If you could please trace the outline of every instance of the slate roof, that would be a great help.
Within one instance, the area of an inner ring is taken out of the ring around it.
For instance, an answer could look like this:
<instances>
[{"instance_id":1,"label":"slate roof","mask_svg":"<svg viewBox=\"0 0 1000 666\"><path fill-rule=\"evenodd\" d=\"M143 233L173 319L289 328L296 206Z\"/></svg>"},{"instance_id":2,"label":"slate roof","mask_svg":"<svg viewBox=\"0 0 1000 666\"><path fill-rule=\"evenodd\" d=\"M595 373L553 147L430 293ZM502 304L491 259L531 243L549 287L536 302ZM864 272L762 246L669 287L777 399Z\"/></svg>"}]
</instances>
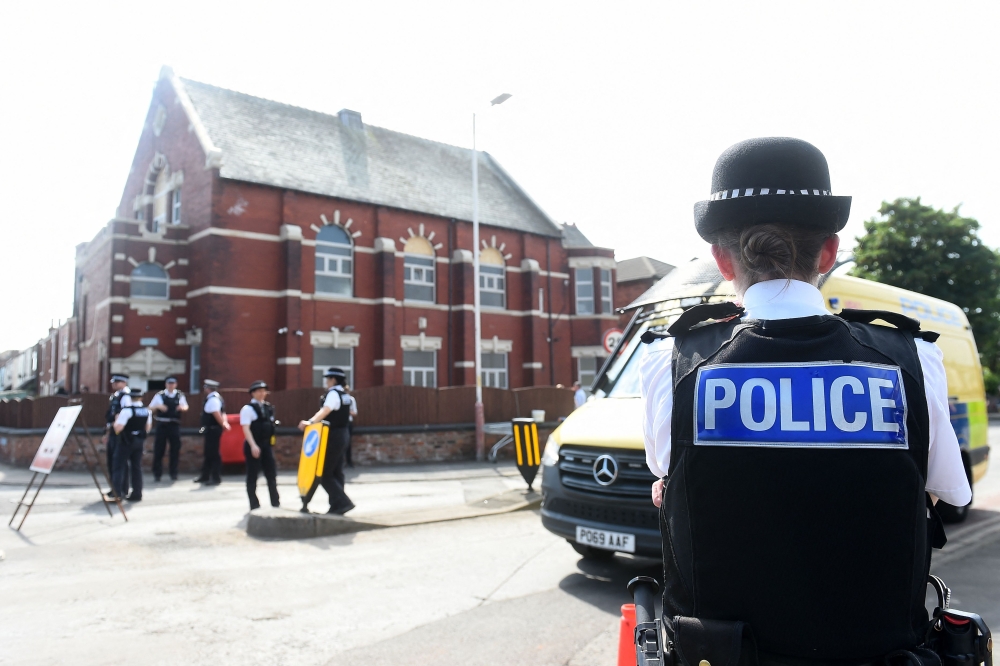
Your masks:
<instances>
[{"instance_id":1,"label":"slate roof","mask_svg":"<svg viewBox=\"0 0 1000 666\"><path fill-rule=\"evenodd\" d=\"M664 262L644 256L633 258L617 262L617 283L626 282L634 280L653 278L658 279L663 277L674 270L674 266Z\"/></svg>"},{"instance_id":2,"label":"slate roof","mask_svg":"<svg viewBox=\"0 0 1000 666\"><path fill-rule=\"evenodd\" d=\"M588 248L595 247L592 243L575 224L568 223L561 224L563 239L563 246L567 248Z\"/></svg>"},{"instance_id":3,"label":"slate roof","mask_svg":"<svg viewBox=\"0 0 1000 666\"><path fill-rule=\"evenodd\" d=\"M182 86L213 144L222 151L221 177L465 220L472 220L471 150L453 146L369 125L356 128L346 126L339 117L256 97L185 79L174 79ZM479 153L480 223L549 236L562 236L561 229L540 209L488 153Z\"/></svg>"}]
</instances>

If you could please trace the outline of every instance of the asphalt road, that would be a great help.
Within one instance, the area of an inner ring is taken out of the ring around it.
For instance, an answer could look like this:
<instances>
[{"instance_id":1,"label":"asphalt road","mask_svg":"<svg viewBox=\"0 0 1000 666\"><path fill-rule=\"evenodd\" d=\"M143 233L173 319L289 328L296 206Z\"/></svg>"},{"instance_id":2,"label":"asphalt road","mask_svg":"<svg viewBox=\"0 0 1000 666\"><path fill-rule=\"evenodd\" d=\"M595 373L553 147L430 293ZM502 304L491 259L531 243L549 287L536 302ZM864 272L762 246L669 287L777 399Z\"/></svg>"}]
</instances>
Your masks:
<instances>
[{"instance_id":1,"label":"asphalt road","mask_svg":"<svg viewBox=\"0 0 1000 666\"><path fill-rule=\"evenodd\" d=\"M293 664L338 666L392 664L532 665L557 664L607 666L615 662L619 606L628 601L624 583L636 574L659 575L659 563L619 556L605 565L584 561L562 540L544 531L534 511L291 542L252 540L241 530L246 502L238 483L218 491L184 491L184 501L171 501L167 492L133 508L130 523L109 519L87 488L46 488L23 534L0 530L0 548L7 556L0 564L0 664ZM981 613L995 629L1000 629L1000 465L976 486L976 508L967 523L950 531L951 541L933 565L954 589L953 606ZM393 493L420 499L424 482L410 477L403 486L387 477ZM1 486L0 503L8 514L20 493L14 486ZM990 428L990 439L1000 452L1000 427ZM373 498L381 492L377 483L364 490Z\"/></svg>"}]
</instances>

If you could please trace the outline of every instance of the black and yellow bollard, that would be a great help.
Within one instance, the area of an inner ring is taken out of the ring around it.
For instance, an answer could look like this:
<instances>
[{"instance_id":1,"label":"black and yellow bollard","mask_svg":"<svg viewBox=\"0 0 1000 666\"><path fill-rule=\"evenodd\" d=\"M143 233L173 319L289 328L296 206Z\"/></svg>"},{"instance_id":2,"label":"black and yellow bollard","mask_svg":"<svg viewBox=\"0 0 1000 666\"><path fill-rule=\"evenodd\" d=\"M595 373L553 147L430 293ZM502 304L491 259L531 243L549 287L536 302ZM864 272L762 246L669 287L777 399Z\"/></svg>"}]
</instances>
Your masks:
<instances>
[{"instance_id":1,"label":"black and yellow bollard","mask_svg":"<svg viewBox=\"0 0 1000 666\"><path fill-rule=\"evenodd\" d=\"M528 489L532 491L532 485L540 466L541 459L537 425L534 420L527 418L515 418L512 422L515 447L517 468L528 485Z\"/></svg>"}]
</instances>

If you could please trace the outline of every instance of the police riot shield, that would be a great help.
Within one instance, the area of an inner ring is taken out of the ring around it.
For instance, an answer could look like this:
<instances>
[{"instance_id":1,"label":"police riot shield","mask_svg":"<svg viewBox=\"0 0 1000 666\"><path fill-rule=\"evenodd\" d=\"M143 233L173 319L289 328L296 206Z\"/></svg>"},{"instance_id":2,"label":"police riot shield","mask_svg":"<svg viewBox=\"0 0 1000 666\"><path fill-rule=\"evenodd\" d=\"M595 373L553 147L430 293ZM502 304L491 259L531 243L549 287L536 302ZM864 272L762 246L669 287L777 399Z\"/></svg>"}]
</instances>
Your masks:
<instances>
[{"instance_id":1,"label":"police riot shield","mask_svg":"<svg viewBox=\"0 0 1000 666\"><path fill-rule=\"evenodd\" d=\"M310 425L304 430L297 480L297 484L303 504L302 510L306 509L308 504L316 490L323 472L329 429L328 423L324 422Z\"/></svg>"},{"instance_id":2,"label":"police riot shield","mask_svg":"<svg viewBox=\"0 0 1000 666\"><path fill-rule=\"evenodd\" d=\"M517 468L528 485L529 490L532 490L532 485L539 469L541 460L537 426L534 420L527 418L514 418L512 424L516 455Z\"/></svg>"}]
</instances>

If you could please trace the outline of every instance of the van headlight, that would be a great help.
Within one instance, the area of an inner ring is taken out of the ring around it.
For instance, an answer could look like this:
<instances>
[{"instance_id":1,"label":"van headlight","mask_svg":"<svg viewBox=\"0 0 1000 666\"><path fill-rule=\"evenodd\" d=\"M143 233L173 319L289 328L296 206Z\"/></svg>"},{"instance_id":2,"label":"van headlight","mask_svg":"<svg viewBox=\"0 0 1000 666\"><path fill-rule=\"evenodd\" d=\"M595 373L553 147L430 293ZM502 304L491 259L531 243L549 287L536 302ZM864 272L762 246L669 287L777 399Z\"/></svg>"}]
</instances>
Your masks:
<instances>
[{"instance_id":1,"label":"van headlight","mask_svg":"<svg viewBox=\"0 0 1000 666\"><path fill-rule=\"evenodd\" d=\"M547 439L544 449L541 462L546 466L553 466L557 464L559 457L558 453L559 449L559 445L554 438L550 435Z\"/></svg>"}]
</instances>

